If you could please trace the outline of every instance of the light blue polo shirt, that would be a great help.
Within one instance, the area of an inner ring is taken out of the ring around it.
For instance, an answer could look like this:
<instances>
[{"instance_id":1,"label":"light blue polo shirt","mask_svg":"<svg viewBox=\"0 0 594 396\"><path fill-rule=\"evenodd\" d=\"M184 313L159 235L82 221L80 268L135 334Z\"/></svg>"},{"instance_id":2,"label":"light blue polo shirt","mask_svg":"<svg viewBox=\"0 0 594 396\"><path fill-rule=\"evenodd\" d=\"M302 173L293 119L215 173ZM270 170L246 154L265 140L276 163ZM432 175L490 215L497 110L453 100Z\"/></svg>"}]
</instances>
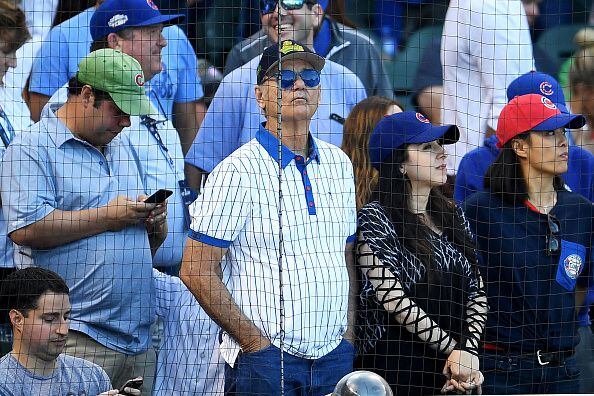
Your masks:
<instances>
[{"instance_id":1,"label":"light blue polo shirt","mask_svg":"<svg viewBox=\"0 0 594 396\"><path fill-rule=\"evenodd\" d=\"M187 162L210 173L217 164L242 145L254 138L260 127L265 120L255 98L255 88L257 81L257 69L261 55L225 76L216 93L191 148L185 157ZM310 130L315 137L339 147L342 143L343 125L337 121L335 116L346 118L354 106L360 101L366 98L365 88L357 76L348 69L327 59L321 74L321 96L318 108L311 121Z\"/></svg>"},{"instance_id":2,"label":"light blue polo shirt","mask_svg":"<svg viewBox=\"0 0 594 396\"><path fill-rule=\"evenodd\" d=\"M180 188L179 181L185 179L184 172L184 160L178 133L174 128L170 121L158 122L156 126L156 135L150 132L137 115L131 118L131 126L121 131L130 141L134 149L134 155L137 161L141 178L148 194L152 194L160 189L168 189L174 192L168 199L167 216L168 228L167 238L159 248L153 258L153 265L159 267L175 266L181 264L183 252L187 238L189 219L186 223L185 206Z\"/></svg>"},{"instance_id":3,"label":"light blue polo shirt","mask_svg":"<svg viewBox=\"0 0 594 396\"><path fill-rule=\"evenodd\" d=\"M75 137L55 115L58 105L44 107L41 121L24 133L17 135L6 151L1 167L1 176L3 211L8 223L8 233L39 221L55 210L76 211L101 207L121 194L134 198L145 191L127 136L117 136L104 150L104 155L93 146ZM112 232L106 232L46 250L31 250L33 264L55 271L63 277L69 286L72 309L70 329L83 332L108 348L124 353L135 354L145 351L150 345L150 328L155 316L155 294L152 279L152 257L147 233L143 224Z\"/></svg>"},{"instance_id":4,"label":"light blue polo shirt","mask_svg":"<svg viewBox=\"0 0 594 396\"><path fill-rule=\"evenodd\" d=\"M14 260L13 256L14 252L13 245L12 241L7 237L7 231L8 225L2 210L0 210L0 268L14 268ZM3 143L0 140L0 162L4 155L6 149Z\"/></svg>"},{"instance_id":5,"label":"light blue polo shirt","mask_svg":"<svg viewBox=\"0 0 594 396\"><path fill-rule=\"evenodd\" d=\"M30 91L46 95L51 97L59 88L63 86L76 74L80 60L88 54L93 40L90 33L90 20L96 8L90 8L52 28L41 47L33 64L30 83ZM163 29L163 34L169 44L162 50L163 71L151 79L146 85L147 93L157 108L162 110L171 121L174 102L188 102L197 100L203 96L202 86L197 73L197 59L195 53L183 31L178 26L170 26Z\"/></svg>"}]
</instances>

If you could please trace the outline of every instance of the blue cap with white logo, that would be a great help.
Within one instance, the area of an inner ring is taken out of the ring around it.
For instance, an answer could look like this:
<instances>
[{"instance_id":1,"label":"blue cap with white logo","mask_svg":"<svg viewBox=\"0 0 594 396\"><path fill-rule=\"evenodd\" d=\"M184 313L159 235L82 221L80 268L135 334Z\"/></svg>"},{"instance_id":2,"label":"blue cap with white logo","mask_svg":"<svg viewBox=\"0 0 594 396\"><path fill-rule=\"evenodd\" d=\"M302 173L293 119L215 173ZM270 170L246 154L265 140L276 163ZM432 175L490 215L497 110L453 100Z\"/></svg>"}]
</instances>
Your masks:
<instances>
[{"instance_id":1,"label":"blue cap with white logo","mask_svg":"<svg viewBox=\"0 0 594 396\"><path fill-rule=\"evenodd\" d=\"M548 98L563 113L570 113L566 106L566 103L563 91L558 81L553 77L545 73L535 71L531 71L520 76L510 83L507 89L507 96L508 102L518 96L533 94L537 94Z\"/></svg>"},{"instance_id":2,"label":"blue cap with white logo","mask_svg":"<svg viewBox=\"0 0 594 396\"><path fill-rule=\"evenodd\" d=\"M387 116L382 119L375 127L370 137L369 148L370 161L375 168L379 169L381 163L387 159L393 151L405 144L417 144L429 142L437 140L444 145L456 143L459 138L459 129L456 125L433 126L423 114L410 111L406 111L400 113Z\"/></svg>"},{"instance_id":3,"label":"blue cap with white logo","mask_svg":"<svg viewBox=\"0 0 594 396\"><path fill-rule=\"evenodd\" d=\"M184 16L180 14L170 15L166 15L162 14L152 0L107 0L98 7L91 18L90 24L91 36L95 40L105 37L111 33L115 33L124 29L131 27L139 27L160 24L170 25L178 23L183 20Z\"/></svg>"}]
</instances>

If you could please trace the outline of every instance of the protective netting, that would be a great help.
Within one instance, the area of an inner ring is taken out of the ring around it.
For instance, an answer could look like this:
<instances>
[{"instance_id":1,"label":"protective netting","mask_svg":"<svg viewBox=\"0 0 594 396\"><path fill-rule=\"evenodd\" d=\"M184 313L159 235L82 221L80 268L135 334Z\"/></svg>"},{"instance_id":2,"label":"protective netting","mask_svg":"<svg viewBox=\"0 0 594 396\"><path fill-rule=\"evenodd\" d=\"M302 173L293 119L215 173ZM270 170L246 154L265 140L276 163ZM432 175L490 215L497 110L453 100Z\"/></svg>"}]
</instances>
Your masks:
<instances>
[{"instance_id":1,"label":"protective netting","mask_svg":"<svg viewBox=\"0 0 594 396\"><path fill-rule=\"evenodd\" d=\"M217 395L271 395L502 394L594 393L594 353L589 307L593 300L592 260L594 179L594 11L591 0L110 0L100 1L0 0L0 395Z\"/></svg>"}]
</instances>

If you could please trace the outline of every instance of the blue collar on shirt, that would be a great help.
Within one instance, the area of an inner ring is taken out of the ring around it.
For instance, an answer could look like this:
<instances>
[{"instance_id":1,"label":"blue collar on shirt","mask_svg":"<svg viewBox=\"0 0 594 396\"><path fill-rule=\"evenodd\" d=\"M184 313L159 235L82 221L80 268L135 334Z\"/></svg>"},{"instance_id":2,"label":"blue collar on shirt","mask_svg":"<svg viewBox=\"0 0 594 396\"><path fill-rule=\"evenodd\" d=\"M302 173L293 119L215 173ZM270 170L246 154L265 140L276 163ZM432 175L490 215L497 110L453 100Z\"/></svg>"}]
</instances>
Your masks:
<instances>
[{"instance_id":1,"label":"blue collar on shirt","mask_svg":"<svg viewBox=\"0 0 594 396\"><path fill-rule=\"evenodd\" d=\"M55 146L59 148L68 141L73 139L78 140L76 137L56 115L55 112L64 104L51 104L44 107L41 116L41 121L44 125L44 128L54 142Z\"/></svg>"},{"instance_id":2,"label":"blue collar on shirt","mask_svg":"<svg viewBox=\"0 0 594 396\"><path fill-rule=\"evenodd\" d=\"M263 123L256 135L256 139L259 143L277 163L279 159L279 154L278 150L279 140L265 128L264 128ZM281 162L282 169L286 168L289 163L298 155L292 152L289 148L282 144L282 164ZM319 164L319 155L317 146L310 133L309 138L309 159L315 159Z\"/></svg>"},{"instance_id":3,"label":"blue collar on shirt","mask_svg":"<svg viewBox=\"0 0 594 396\"><path fill-rule=\"evenodd\" d=\"M330 21L326 18L324 18L321 26L314 39L314 51L318 54L324 57L328 54L331 48L332 31L331 30Z\"/></svg>"}]
</instances>

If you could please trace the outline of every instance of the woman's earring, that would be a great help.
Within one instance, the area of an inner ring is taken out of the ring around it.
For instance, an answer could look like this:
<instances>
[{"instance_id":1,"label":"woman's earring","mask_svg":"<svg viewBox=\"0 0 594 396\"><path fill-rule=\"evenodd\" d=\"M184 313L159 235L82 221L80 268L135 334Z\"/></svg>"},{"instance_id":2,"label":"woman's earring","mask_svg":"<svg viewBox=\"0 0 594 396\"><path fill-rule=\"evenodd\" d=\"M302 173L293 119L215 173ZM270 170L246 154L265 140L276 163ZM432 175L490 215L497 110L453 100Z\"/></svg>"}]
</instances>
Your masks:
<instances>
[{"instance_id":1,"label":"woman's earring","mask_svg":"<svg viewBox=\"0 0 594 396\"><path fill-rule=\"evenodd\" d=\"M406 175L406 169L403 164L402 166L401 164L400 169L401 173L404 175Z\"/></svg>"}]
</instances>

